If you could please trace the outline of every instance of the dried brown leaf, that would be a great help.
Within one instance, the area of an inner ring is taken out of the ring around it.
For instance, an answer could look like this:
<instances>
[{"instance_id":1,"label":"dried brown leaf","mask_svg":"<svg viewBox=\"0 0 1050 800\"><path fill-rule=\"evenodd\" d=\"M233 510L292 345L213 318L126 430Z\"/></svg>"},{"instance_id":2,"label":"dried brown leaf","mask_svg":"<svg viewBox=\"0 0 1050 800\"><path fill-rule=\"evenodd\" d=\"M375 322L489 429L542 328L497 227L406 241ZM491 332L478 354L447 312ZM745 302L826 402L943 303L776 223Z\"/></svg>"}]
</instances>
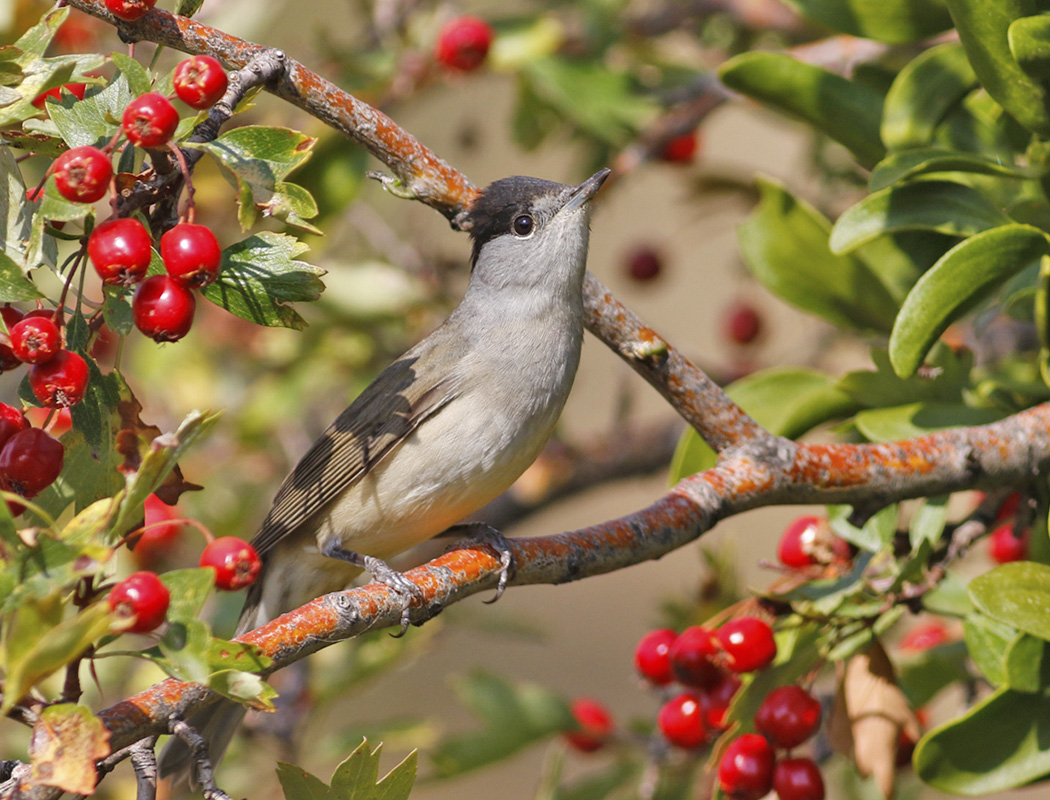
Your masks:
<instances>
[{"instance_id":1,"label":"dried brown leaf","mask_svg":"<svg viewBox=\"0 0 1050 800\"><path fill-rule=\"evenodd\" d=\"M73 704L62 704L49 707L43 711L33 729L30 745L31 769L30 785L54 786L66 792L85 795L94 793L97 778L96 761L110 755L109 732L87 708Z\"/></svg>"}]
</instances>

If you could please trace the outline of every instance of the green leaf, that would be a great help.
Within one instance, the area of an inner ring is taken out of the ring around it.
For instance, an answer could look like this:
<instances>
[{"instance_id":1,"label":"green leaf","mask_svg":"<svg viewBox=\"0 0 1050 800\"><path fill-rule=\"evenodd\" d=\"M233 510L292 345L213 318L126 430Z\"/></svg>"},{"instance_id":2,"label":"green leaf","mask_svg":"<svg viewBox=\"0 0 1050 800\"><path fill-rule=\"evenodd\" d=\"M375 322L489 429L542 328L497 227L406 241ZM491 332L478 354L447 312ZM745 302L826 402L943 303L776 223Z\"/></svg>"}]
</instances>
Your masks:
<instances>
[{"instance_id":1,"label":"green leaf","mask_svg":"<svg viewBox=\"0 0 1050 800\"><path fill-rule=\"evenodd\" d=\"M858 407L850 398L836 388L834 379L823 373L811 369L786 367L769 369L754 373L733 383L727 390L728 396L771 433L791 438L796 438L829 419L847 416ZM684 433L677 446L670 470L672 483L708 468L715 464L715 454L691 427Z\"/></svg>"},{"instance_id":2,"label":"green leaf","mask_svg":"<svg viewBox=\"0 0 1050 800\"><path fill-rule=\"evenodd\" d=\"M984 677L996 688L1006 683L1006 668L1005 657L1011 642L1021 635L1013 627L993 620L981 614L971 613L964 620L964 637L971 660Z\"/></svg>"},{"instance_id":3,"label":"green leaf","mask_svg":"<svg viewBox=\"0 0 1050 800\"><path fill-rule=\"evenodd\" d=\"M1033 562L1024 561L1005 564L973 579L969 585L969 595L977 608L992 619L1044 640L1050 640L1050 566Z\"/></svg>"},{"instance_id":4,"label":"green leaf","mask_svg":"<svg viewBox=\"0 0 1050 800\"><path fill-rule=\"evenodd\" d=\"M838 254L847 252L877 237L893 232L909 230L929 230L953 236L965 237L992 228L1009 224L1011 220L979 192L965 185L948 181L928 180L889 187L869 195L860 202L843 212L832 228L829 245L832 252Z\"/></svg>"},{"instance_id":5,"label":"green leaf","mask_svg":"<svg viewBox=\"0 0 1050 800\"><path fill-rule=\"evenodd\" d=\"M953 642L926 650L914 657L899 662L899 683L912 708L919 708L931 701L941 690L955 683L965 683L971 678L967 666L968 647L962 642Z\"/></svg>"},{"instance_id":6,"label":"green leaf","mask_svg":"<svg viewBox=\"0 0 1050 800\"><path fill-rule=\"evenodd\" d=\"M254 224L258 208L267 208L274 198L278 186L289 173L308 159L316 140L291 129L261 126L243 126L227 132L211 142L198 143L186 142L185 146L200 149L212 155L224 169L238 191L239 219L244 231Z\"/></svg>"},{"instance_id":7,"label":"green leaf","mask_svg":"<svg viewBox=\"0 0 1050 800\"><path fill-rule=\"evenodd\" d=\"M76 659L92 643L108 631L112 619L106 603L97 603L66 620L60 622L54 613L62 608L52 601L37 603L25 598L14 613L13 619L6 621L3 638L4 690L0 713L7 713L37 683Z\"/></svg>"},{"instance_id":8,"label":"green leaf","mask_svg":"<svg viewBox=\"0 0 1050 800\"><path fill-rule=\"evenodd\" d=\"M858 429L869 441L876 442L896 441L921 436L934 431L957 427L965 427L988 424L1003 418L1008 413L1001 409L973 407L960 404L950 404L919 402L903 406L887 407L862 411L856 414L854 421Z\"/></svg>"},{"instance_id":9,"label":"green leaf","mask_svg":"<svg viewBox=\"0 0 1050 800\"><path fill-rule=\"evenodd\" d=\"M458 680L454 688L461 701L482 719L483 727L475 731L447 737L438 743L430 753L436 773L442 777L457 775L501 760L534 742L571 727L575 724L567 703L557 695L539 686L528 684L514 685L496 675L475 671L467 678Z\"/></svg>"},{"instance_id":10,"label":"green leaf","mask_svg":"<svg viewBox=\"0 0 1050 800\"><path fill-rule=\"evenodd\" d=\"M26 241L30 235L33 205L26 200L26 188L22 180L21 173L12 151L7 147L0 147L0 240L3 244L2 252L8 257L0 262L0 288L13 295L33 292L28 296L14 299L34 299L39 296L35 287L24 275L17 264L25 261ZM9 264L13 263L14 271Z\"/></svg>"},{"instance_id":11,"label":"green leaf","mask_svg":"<svg viewBox=\"0 0 1050 800\"><path fill-rule=\"evenodd\" d=\"M972 796L984 795L1023 785L1044 777L1050 770L1050 698L1045 694L1020 693L1004 687L998 690L957 719L930 732L920 741L913 758L916 773L925 782L942 791Z\"/></svg>"},{"instance_id":12,"label":"green leaf","mask_svg":"<svg viewBox=\"0 0 1050 800\"><path fill-rule=\"evenodd\" d=\"M748 52L730 59L719 68L719 76L726 86L786 113L799 117L848 148L862 165L871 167L885 156L885 149L879 137L879 131L882 114L883 96L868 85L847 79L784 54L768 52Z\"/></svg>"},{"instance_id":13,"label":"green leaf","mask_svg":"<svg viewBox=\"0 0 1050 800\"><path fill-rule=\"evenodd\" d=\"M557 111L561 118L570 120L576 127L590 136L613 147L622 147L635 137L639 129L655 116L657 108L637 90L629 74L625 71L610 69L608 65L551 56L537 58L523 65L520 76L531 95Z\"/></svg>"},{"instance_id":14,"label":"green leaf","mask_svg":"<svg viewBox=\"0 0 1050 800\"><path fill-rule=\"evenodd\" d=\"M899 510L895 503L884 507L868 519L860 529L849 522L849 518L853 512L852 506L844 505L828 506L828 521L834 531L840 536L863 550L874 553L889 545L895 536Z\"/></svg>"},{"instance_id":15,"label":"green leaf","mask_svg":"<svg viewBox=\"0 0 1050 800\"><path fill-rule=\"evenodd\" d=\"M971 173L1016 178L1030 178L1039 176L1041 170L1007 164L994 158L935 147L923 147L890 154L875 166L869 180L869 188L873 191L878 191L901 181L922 175L951 172Z\"/></svg>"},{"instance_id":16,"label":"green leaf","mask_svg":"<svg viewBox=\"0 0 1050 800\"><path fill-rule=\"evenodd\" d=\"M967 350L957 352L938 342L931 351L928 360L931 367L930 375L901 378L895 373L885 350L875 348L870 352L875 370L858 370L848 373L839 380L838 388L848 394L859 404L874 408L906 405L915 402L941 403L956 405L963 403L964 391L970 389L970 376L973 363L973 354Z\"/></svg>"},{"instance_id":17,"label":"green leaf","mask_svg":"<svg viewBox=\"0 0 1050 800\"><path fill-rule=\"evenodd\" d=\"M1011 53L1022 70L1037 81L1045 83L1050 77L1050 16L1042 14L1037 16L1023 17L1012 22L1008 29L1008 43Z\"/></svg>"},{"instance_id":18,"label":"green leaf","mask_svg":"<svg viewBox=\"0 0 1050 800\"><path fill-rule=\"evenodd\" d=\"M295 765L279 762L277 772L286 800L407 800L415 780L417 767L417 753L413 751L381 779L377 781L382 744L372 750L365 739L334 771L330 787L314 776Z\"/></svg>"},{"instance_id":19,"label":"green leaf","mask_svg":"<svg viewBox=\"0 0 1050 800\"><path fill-rule=\"evenodd\" d=\"M273 195L268 202L261 207L264 215L268 216L318 235L322 235L323 231L305 221L317 216L319 212L317 204L307 190L301 186L287 182L276 182Z\"/></svg>"},{"instance_id":20,"label":"green leaf","mask_svg":"<svg viewBox=\"0 0 1050 800\"><path fill-rule=\"evenodd\" d=\"M1047 651L1048 643L1041 639L1027 635L1022 635L1015 638L1007 648L1005 659L1006 675L1006 684L1015 691L1031 693L1041 692L1050 685L1050 659Z\"/></svg>"},{"instance_id":21,"label":"green leaf","mask_svg":"<svg viewBox=\"0 0 1050 800\"><path fill-rule=\"evenodd\" d=\"M62 103L48 104L51 118L70 147L89 145L101 147L108 143L116 130L125 108L135 97L129 87L127 77L119 73L116 78L100 92L85 96L84 100L66 99Z\"/></svg>"},{"instance_id":22,"label":"green leaf","mask_svg":"<svg viewBox=\"0 0 1050 800\"><path fill-rule=\"evenodd\" d=\"M739 228L739 241L742 254L754 276L776 295L801 309L822 317L840 327L863 330L889 331L899 306L884 285L863 261L849 255L834 255L829 248L830 223L816 209L793 196L780 185L768 180L759 180L761 200L758 207Z\"/></svg>"},{"instance_id":23,"label":"green leaf","mask_svg":"<svg viewBox=\"0 0 1050 800\"><path fill-rule=\"evenodd\" d=\"M899 376L908 377L914 374L934 343L949 325L988 296L1005 281L1038 260L1050 250L1046 234L1035 228L1023 225L1006 225L972 236L950 250L918 281L905 300L890 336L889 353L894 369Z\"/></svg>"},{"instance_id":24,"label":"green leaf","mask_svg":"<svg viewBox=\"0 0 1050 800\"><path fill-rule=\"evenodd\" d=\"M952 24L951 18L942 4L936 0L784 0L787 4L803 15L840 32L893 44L900 44L922 40L950 28Z\"/></svg>"},{"instance_id":25,"label":"green leaf","mask_svg":"<svg viewBox=\"0 0 1050 800\"><path fill-rule=\"evenodd\" d=\"M625 760L616 760L611 764L582 776L568 783L561 783L549 796L549 800L605 800L620 788L637 782L641 768L640 764ZM658 794L654 797L664 797Z\"/></svg>"},{"instance_id":26,"label":"green leaf","mask_svg":"<svg viewBox=\"0 0 1050 800\"><path fill-rule=\"evenodd\" d=\"M210 674L207 679L207 686L225 697L259 711L274 711L273 699L277 697L277 691L257 674L238 670L219 670Z\"/></svg>"},{"instance_id":27,"label":"green leaf","mask_svg":"<svg viewBox=\"0 0 1050 800\"><path fill-rule=\"evenodd\" d=\"M22 271L21 267L4 252L0 252L0 302L14 302L38 299L44 296L36 287L34 283L27 278Z\"/></svg>"},{"instance_id":28,"label":"green leaf","mask_svg":"<svg viewBox=\"0 0 1050 800\"><path fill-rule=\"evenodd\" d=\"M1013 22L1037 9L1031 0L997 0L993 4L982 0L946 0L960 39L975 72L985 90L1021 124L1044 137L1050 135L1050 99L1047 94L1047 87L1027 74L1015 58L1010 49L1008 31Z\"/></svg>"},{"instance_id":29,"label":"green leaf","mask_svg":"<svg viewBox=\"0 0 1050 800\"><path fill-rule=\"evenodd\" d=\"M207 299L244 319L263 325L301 330L307 324L287 303L317 300L324 288L320 278L325 271L295 259L308 248L292 236L262 231L225 249L218 279L201 292Z\"/></svg>"},{"instance_id":30,"label":"green leaf","mask_svg":"<svg viewBox=\"0 0 1050 800\"><path fill-rule=\"evenodd\" d=\"M123 76L133 97L137 97L152 91L152 80L149 73L140 62L124 53L114 52L110 54L110 58Z\"/></svg>"},{"instance_id":31,"label":"green leaf","mask_svg":"<svg viewBox=\"0 0 1050 800\"><path fill-rule=\"evenodd\" d=\"M925 498L920 507L913 515L909 525L909 543L914 552L924 542L928 542L931 546L935 544L942 538L947 517L947 506L950 495L941 495Z\"/></svg>"},{"instance_id":32,"label":"green leaf","mask_svg":"<svg viewBox=\"0 0 1050 800\"><path fill-rule=\"evenodd\" d=\"M977 78L960 44L952 42L931 48L920 54L899 71L886 96L880 131L883 144L892 151L931 144L937 126L942 122L949 110L977 85Z\"/></svg>"},{"instance_id":33,"label":"green leaf","mask_svg":"<svg viewBox=\"0 0 1050 800\"><path fill-rule=\"evenodd\" d=\"M204 0L178 0L174 13L180 16L191 17L199 11L203 4Z\"/></svg>"}]
</instances>

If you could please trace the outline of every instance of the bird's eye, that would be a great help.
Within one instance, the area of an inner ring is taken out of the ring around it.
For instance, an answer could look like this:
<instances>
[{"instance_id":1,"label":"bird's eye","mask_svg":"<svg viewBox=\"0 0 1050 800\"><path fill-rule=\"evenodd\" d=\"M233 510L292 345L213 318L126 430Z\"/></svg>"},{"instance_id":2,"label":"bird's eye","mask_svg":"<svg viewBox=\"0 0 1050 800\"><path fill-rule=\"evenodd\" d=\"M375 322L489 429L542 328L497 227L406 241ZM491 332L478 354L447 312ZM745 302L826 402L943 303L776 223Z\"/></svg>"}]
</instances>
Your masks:
<instances>
[{"instance_id":1,"label":"bird's eye","mask_svg":"<svg viewBox=\"0 0 1050 800\"><path fill-rule=\"evenodd\" d=\"M516 217L513 222L513 232L517 235L523 237L528 235L533 231L534 225L534 219L529 215L523 214Z\"/></svg>"}]
</instances>

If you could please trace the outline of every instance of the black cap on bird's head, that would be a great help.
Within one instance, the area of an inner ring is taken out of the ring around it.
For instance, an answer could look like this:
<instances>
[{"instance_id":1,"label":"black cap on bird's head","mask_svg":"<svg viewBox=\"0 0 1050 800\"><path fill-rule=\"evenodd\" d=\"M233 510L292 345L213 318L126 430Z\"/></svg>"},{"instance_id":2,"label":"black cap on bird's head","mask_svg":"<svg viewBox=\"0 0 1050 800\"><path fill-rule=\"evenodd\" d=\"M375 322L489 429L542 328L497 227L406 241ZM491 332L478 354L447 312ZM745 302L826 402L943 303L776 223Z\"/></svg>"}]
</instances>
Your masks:
<instances>
[{"instance_id":1,"label":"black cap on bird's head","mask_svg":"<svg viewBox=\"0 0 1050 800\"><path fill-rule=\"evenodd\" d=\"M486 187L466 215L467 227L473 242L472 267L476 264L479 253L486 243L498 237L509 234L524 238L529 236L561 211L572 211L586 204L596 193L610 173L610 169L603 169L578 186L571 186L551 181L525 176L513 176L495 181Z\"/></svg>"}]
</instances>

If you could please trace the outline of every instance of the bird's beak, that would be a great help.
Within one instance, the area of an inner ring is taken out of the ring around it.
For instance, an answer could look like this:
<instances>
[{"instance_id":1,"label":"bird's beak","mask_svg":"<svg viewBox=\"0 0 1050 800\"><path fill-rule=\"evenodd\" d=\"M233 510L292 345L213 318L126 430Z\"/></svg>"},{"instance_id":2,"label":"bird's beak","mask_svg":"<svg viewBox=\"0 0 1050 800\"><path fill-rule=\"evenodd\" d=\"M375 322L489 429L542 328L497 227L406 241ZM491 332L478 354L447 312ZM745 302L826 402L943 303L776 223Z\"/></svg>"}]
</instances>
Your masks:
<instances>
[{"instance_id":1,"label":"bird's beak","mask_svg":"<svg viewBox=\"0 0 1050 800\"><path fill-rule=\"evenodd\" d=\"M572 211L586 204L596 193L611 173L610 168L604 168L592 176L576 187L563 209L563 211Z\"/></svg>"}]
</instances>

